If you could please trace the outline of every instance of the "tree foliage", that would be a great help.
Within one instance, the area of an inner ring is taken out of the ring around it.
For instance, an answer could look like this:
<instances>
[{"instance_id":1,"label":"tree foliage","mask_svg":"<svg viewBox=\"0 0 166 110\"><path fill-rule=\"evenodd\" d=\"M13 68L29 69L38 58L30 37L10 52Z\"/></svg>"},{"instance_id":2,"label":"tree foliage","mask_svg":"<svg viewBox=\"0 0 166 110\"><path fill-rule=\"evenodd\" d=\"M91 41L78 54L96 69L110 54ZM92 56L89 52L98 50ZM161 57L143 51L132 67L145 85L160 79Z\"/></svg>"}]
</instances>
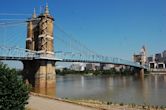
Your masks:
<instances>
[{"instance_id":1,"label":"tree foliage","mask_svg":"<svg viewBox=\"0 0 166 110\"><path fill-rule=\"evenodd\" d=\"M29 90L27 86L26 86L22 80L18 75L15 69L11 69L6 65L0 62L0 110L24 110L25 108L26 103L27 105L27 101L29 97Z\"/></svg>"},{"instance_id":2,"label":"tree foliage","mask_svg":"<svg viewBox=\"0 0 166 110\"><path fill-rule=\"evenodd\" d=\"M133 69L127 68L122 68L119 70L114 69L116 68L112 68L108 70L91 70L79 71L71 70L66 68L62 70L58 70L57 68L56 73L60 75L73 74L86 74L93 73L93 75L133 75L135 72L134 73Z\"/></svg>"}]
</instances>

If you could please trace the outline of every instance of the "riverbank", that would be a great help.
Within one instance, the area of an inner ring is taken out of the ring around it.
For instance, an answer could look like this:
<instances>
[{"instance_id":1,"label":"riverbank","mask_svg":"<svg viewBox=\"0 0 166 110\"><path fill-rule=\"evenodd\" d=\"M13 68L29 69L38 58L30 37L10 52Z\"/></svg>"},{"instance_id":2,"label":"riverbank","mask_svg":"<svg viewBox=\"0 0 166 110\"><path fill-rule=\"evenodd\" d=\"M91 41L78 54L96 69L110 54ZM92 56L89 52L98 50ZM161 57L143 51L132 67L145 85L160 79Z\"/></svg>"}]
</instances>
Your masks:
<instances>
[{"instance_id":1,"label":"riverbank","mask_svg":"<svg viewBox=\"0 0 166 110\"><path fill-rule=\"evenodd\" d=\"M66 102L54 99L41 96L37 96L31 95L29 100L29 104L27 106L28 109L31 110L97 110L94 108L84 106L78 105L71 103Z\"/></svg>"},{"instance_id":2,"label":"riverbank","mask_svg":"<svg viewBox=\"0 0 166 110\"><path fill-rule=\"evenodd\" d=\"M162 106L152 106L144 104L142 105L138 105L133 103L133 104L116 103L110 102L103 102L96 100L71 100L76 103L88 105L97 107L102 108L106 110L113 110L111 109L115 110L113 109L117 110L115 109L119 110L117 109L124 110L166 110L166 107Z\"/></svg>"},{"instance_id":3,"label":"riverbank","mask_svg":"<svg viewBox=\"0 0 166 110\"><path fill-rule=\"evenodd\" d=\"M102 102L95 100L73 100L57 98L52 97L44 95L33 93L31 93L30 96L29 103L27 107L31 109L29 110L67 110L65 109L70 110L166 110L166 108L162 106L163 107L155 106L142 105L128 104L117 104L110 102Z\"/></svg>"}]
</instances>

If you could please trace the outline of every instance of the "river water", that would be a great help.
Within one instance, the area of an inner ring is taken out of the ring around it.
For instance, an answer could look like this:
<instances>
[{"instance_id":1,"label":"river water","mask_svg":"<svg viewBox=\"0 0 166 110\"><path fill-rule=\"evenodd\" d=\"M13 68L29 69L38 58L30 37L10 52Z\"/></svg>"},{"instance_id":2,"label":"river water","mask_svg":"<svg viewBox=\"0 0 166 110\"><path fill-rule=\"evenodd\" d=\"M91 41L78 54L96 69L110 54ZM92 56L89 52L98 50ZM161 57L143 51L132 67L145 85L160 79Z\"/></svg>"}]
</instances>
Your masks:
<instances>
[{"instance_id":1,"label":"river water","mask_svg":"<svg viewBox=\"0 0 166 110\"><path fill-rule=\"evenodd\" d=\"M146 76L142 79L138 77L134 76L94 76L74 75L65 75L63 76L57 75L57 82L56 93L57 97L75 99L92 99L104 101L109 101L117 103L128 103L143 104L158 105L162 105L166 106L166 75L148 75Z\"/></svg>"}]
</instances>

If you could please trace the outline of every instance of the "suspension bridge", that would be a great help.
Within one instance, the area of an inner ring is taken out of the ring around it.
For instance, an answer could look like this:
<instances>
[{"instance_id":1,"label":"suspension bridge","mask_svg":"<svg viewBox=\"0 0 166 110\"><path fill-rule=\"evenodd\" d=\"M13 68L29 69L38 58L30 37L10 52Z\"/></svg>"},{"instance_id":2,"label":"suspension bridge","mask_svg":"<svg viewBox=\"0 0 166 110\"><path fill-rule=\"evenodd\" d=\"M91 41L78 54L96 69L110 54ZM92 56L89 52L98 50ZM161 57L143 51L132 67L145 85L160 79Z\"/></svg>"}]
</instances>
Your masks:
<instances>
[{"instance_id":1,"label":"suspension bridge","mask_svg":"<svg viewBox=\"0 0 166 110\"><path fill-rule=\"evenodd\" d=\"M53 30L57 30L61 33L62 37L55 35L54 40L55 44L54 46L61 50L54 51L52 55L48 54L40 54L40 52L35 50L25 49L25 42L24 42L26 39L25 30L27 23L27 21L23 20L19 21L21 20L9 19L13 21L5 20L7 19L2 20L1 18L0 25L1 38L0 47L0 60L17 60L19 61L24 60L43 59L50 59L55 60L61 62L76 62L95 63L99 63L114 64L123 65L141 68L146 68L145 65L140 65L139 63L115 57L101 55L91 50L82 44L74 38L65 32L62 28L57 25L54 25L55 29ZM22 28L22 26L24 30L19 31L19 28Z\"/></svg>"},{"instance_id":2,"label":"suspension bridge","mask_svg":"<svg viewBox=\"0 0 166 110\"><path fill-rule=\"evenodd\" d=\"M141 70L146 69L146 66L139 63L118 58L114 57L101 55L95 52L88 48L69 34L65 32L63 28L56 24L57 23L53 24L54 18L50 15L49 10L47 5L45 9L46 11L37 16L35 12L33 13L32 17L27 20L25 19L0 19L0 33L1 37L0 44L0 60L9 60L22 61L24 66L25 79L28 79L29 83L30 83L35 87L37 91L41 93L48 94L48 88L55 88L55 62L74 62L93 63L108 64L123 65L132 67L137 68ZM56 33L53 35L54 31ZM19 14L15 14L18 16Z\"/></svg>"}]
</instances>

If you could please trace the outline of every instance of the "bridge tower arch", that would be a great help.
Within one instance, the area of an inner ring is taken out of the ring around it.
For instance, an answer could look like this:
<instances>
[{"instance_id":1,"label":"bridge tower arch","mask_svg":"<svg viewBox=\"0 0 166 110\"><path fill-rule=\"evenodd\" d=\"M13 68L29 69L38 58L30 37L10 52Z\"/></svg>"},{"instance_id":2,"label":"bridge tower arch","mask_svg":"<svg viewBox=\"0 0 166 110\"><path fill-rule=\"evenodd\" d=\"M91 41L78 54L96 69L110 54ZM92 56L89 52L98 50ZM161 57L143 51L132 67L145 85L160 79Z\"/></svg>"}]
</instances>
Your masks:
<instances>
[{"instance_id":1,"label":"bridge tower arch","mask_svg":"<svg viewBox=\"0 0 166 110\"><path fill-rule=\"evenodd\" d=\"M34 59L31 61L26 60L22 61L24 66L23 72L24 74L24 79L29 81L28 82L33 86L34 93L35 92L47 95L55 95L55 88L56 82L55 64L55 60L43 59L52 56L54 56L54 52L53 31L53 26L54 18L50 15L48 7L48 5L46 5L44 13L42 13L38 16L36 16L35 10L33 16L26 22L28 23L27 28L26 48L27 49L34 51L37 51L39 56L39 59Z\"/></svg>"}]
</instances>

